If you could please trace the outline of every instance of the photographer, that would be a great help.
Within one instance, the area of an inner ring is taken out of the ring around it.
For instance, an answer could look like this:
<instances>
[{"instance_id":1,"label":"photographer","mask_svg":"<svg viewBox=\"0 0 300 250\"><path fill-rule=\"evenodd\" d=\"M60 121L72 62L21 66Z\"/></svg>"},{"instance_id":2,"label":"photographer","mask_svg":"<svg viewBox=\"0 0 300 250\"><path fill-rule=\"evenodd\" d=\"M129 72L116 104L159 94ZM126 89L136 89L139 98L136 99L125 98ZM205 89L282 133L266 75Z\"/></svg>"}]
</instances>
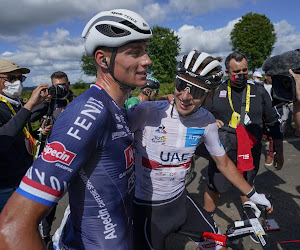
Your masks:
<instances>
[{"instance_id":1,"label":"photographer","mask_svg":"<svg viewBox=\"0 0 300 250\"><path fill-rule=\"evenodd\" d=\"M44 114L49 113L49 106L54 105L50 113L52 114L45 115L40 119L41 129L41 135L42 141L47 139L47 138L51 133L53 124L66 107L75 97L72 91L69 89L70 85L67 74L60 71L52 73L51 78L52 86L48 90L48 94L52 97L35 108L35 112L36 110L38 114ZM45 243L47 245L50 240L51 227L54 220L56 210L56 206L54 206L50 213L44 218L40 225L41 236ZM47 119L51 122L50 125L45 126Z\"/></svg>"},{"instance_id":2,"label":"photographer","mask_svg":"<svg viewBox=\"0 0 300 250\"><path fill-rule=\"evenodd\" d=\"M57 71L52 74L51 77L52 86L49 89L49 95L51 95L54 100L54 107L52 117L53 121L52 124L55 122L60 114L66 107L69 103L71 101L75 98L75 96L71 90L69 89L70 85L67 74L61 71ZM43 123L45 123L45 114L47 114L47 111L51 102L50 101L50 97L49 99L45 101L34 109L35 113L31 118L31 120L40 120L42 129L43 129L41 133L44 134L49 134L49 130L45 130Z\"/></svg>"}]
</instances>

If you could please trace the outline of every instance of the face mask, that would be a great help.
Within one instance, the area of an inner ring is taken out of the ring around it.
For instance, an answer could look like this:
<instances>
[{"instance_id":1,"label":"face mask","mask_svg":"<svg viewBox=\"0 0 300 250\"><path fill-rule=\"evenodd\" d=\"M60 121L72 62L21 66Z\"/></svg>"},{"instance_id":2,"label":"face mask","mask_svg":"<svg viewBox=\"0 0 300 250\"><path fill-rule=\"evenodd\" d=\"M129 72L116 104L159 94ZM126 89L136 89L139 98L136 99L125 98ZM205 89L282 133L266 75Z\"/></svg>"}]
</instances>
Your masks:
<instances>
[{"instance_id":1,"label":"face mask","mask_svg":"<svg viewBox=\"0 0 300 250\"><path fill-rule=\"evenodd\" d=\"M260 83L260 80L256 78L254 80L255 83Z\"/></svg>"},{"instance_id":2,"label":"face mask","mask_svg":"<svg viewBox=\"0 0 300 250\"><path fill-rule=\"evenodd\" d=\"M235 74L237 75L232 75L232 84L235 86L240 88L246 85L248 78L248 74Z\"/></svg>"},{"instance_id":3,"label":"face mask","mask_svg":"<svg viewBox=\"0 0 300 250\"><path fill-rule=\"evenodd\" d=\"M22 91L23 87L22 82L19 80L17 80L12 83L6 81L5 83L4 81L5 88L2 90L5 95L11 98L14 98L19 97Z\"/></svg>"}]
</instances>

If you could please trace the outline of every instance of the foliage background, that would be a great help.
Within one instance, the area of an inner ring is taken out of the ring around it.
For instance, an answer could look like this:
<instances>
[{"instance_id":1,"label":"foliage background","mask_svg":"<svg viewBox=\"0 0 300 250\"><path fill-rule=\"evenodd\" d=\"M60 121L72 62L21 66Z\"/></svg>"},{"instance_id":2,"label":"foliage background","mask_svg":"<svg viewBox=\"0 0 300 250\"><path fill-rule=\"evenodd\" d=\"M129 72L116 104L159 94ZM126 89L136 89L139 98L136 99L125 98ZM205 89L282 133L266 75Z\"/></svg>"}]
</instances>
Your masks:
<instances>
[{"instance_id":1,"label":"foliage background","mask_svg":"<svg viewBox=\"0 0 300 250\"><path fill-rule=\"evenodd\" d=\"M248 67L253 73L257 69L261 67L264 61L271 55L276 38L276 34L274 30L274 26L271 22L269 18L264 15L259 14L250 12L243 16L239 22L234 25L234 29L231 31L230 35L232 50L242 52L246 56L248 63Z\"/></svg>"}]
</instances>

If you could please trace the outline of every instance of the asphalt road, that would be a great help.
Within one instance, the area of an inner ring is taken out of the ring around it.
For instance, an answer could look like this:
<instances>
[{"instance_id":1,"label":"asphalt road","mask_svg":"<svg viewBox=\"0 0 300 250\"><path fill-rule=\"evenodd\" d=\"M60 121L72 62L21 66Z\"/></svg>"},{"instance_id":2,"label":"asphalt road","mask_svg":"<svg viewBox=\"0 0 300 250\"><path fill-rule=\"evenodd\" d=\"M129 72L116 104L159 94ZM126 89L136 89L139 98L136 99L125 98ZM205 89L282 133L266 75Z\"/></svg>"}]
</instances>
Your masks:
<instances>
[{"instance_id":1,"label":"asphalt road","mask_svg":"<svg viewBox=\"0 0 300 250\"><path fill-rule=\"evenodd\" d=\"M268 236L273 245L274 249L300 249L300 242L287 242L286 241L291 241L300 240L300 151L300 138L293 138L284 141L284 149L285 161L283 169L275 172L273 167L264 167L265 143L263 148L259 172L256 178L255 183L256 191L264 193L270 193L275 197L274 206L274 211L268 218L274 218L280 227L280 231L269 232ZM239 191L233 187L230 191L222 195L219 205L215 213L214 218L222 233L232 226L234 221L241 219L242 208L239 196ZM203 205L203 194L206 183L207 160L200 158L196 160L195 170L192 181L187 188L191 195L199 204ZM168 239L171 244L167 249L186 250L191 250L196 248L195 244L183 236L173 235ZM68 202L67 194L59 203L56 214L56 219L53 224L52 234L59 225L65 208ZM251 250L261 249L260 245L253 242L249 237L245 237L242 242L243 246L241 249ZM285 241L286 243L277 243Z\"/></svg>"}]
</instances>

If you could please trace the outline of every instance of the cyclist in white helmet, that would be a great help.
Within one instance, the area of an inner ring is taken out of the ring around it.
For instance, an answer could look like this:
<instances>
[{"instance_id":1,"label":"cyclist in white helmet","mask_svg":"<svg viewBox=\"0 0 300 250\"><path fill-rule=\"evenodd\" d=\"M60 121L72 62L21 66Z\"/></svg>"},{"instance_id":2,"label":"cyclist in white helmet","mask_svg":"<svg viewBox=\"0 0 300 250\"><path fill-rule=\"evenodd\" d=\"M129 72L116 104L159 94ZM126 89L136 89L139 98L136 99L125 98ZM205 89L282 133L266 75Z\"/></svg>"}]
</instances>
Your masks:
<instances>
[{"instance_id":1,"label":"cyclist in white helmet","mask_svg":"<svg viewBox=\"0 0 300 250\"><path fill-rule=\"evenodd\" d=\"M212 218L203 208L196 204L188 194L185 188L185 176L196 148L199 143L203 141L212 157L216 162L219 169L229 180L245 194L249 194L250 199L254 202L271 207L270 202L261 194L256 193L240 174L231 160L227 157L219 139L216 121L212 114L201 107L205 101L210 98L221 83L223 73L221 69L220 58L215 58L204 52L200 53L192 51L184 56L177 68L177 75L175 81L174 104L172 105L167 101L141 102L128 111L128 117L131 129L134 133L136 161L136 179L133 218L134 249L148 249L163 250L165 246L165 237L171 233L181 230L197 233L206 232L218 233L218 229Z\"/></svg>"},{"instance_id":2,"label":"cyclist in white helmet","mask_svg":"<svg viewBox=\"0 0 300 250\"><path fill-rule=\"evenodd\" d=\"M132 11L121 9L102 12L92 18L87 24L82 33L87 54L94 57L97 69L97 79L95 84L69 104L57 120L44 151L27 172L17 190L12 196L1 214L0 221L0 249L41 249L45 248L38 232L38 224L62 196L66 190L69 194L69 200L71 213L67 220L61 240L63 249L131 249L132 241L131 216L134 181L133 169L134 163L132 134L129 128L124 107L124 103L132 89L146 84L146 73L151 61L146 52L147 46L147 40L152 38L152 32L146 21L140 16Z\"/></svg>"},{"instance_id":3,"label":"cyclist in white helmet","mask_svg":"<svg viewBox=\"0 0 300 250\"><path fill-rule=\"evenodd\" d=\"M148 76L150 77L147 77L147 84L141 87L140 86L140 91L138 96L136 97L132 97L125 101L125 105L126 109L129 109L135 105L143 101L155 101L155 100L157 97L159 92L160 84L158 80L156 78L152 77Z\"/></svg>"}]
</instances>

